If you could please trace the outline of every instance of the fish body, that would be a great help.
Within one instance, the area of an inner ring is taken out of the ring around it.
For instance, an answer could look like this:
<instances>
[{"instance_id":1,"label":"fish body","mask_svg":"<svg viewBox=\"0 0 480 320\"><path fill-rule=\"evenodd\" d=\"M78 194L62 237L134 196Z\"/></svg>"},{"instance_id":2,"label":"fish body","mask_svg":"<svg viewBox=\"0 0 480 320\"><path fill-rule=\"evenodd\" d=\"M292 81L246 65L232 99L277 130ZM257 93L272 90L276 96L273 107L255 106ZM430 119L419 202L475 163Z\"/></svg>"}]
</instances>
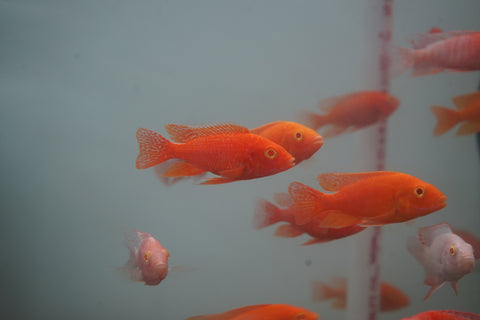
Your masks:
<instances>
[{"instance_id":1,"label":"fish body","mask_svg":"<svg viewBox=\"0 0 480 320\"><path fill-rule=\"evenodd\" d=\"M277 121L262 125L256 128L250 129L250 132L264 137L280 145L295 158L295 164L297 165L304 160L308 159L320 149L323 145L323 138L315 131L310 128L295 122L285 121Z\"/></svg>"},{"instance_id":2,"label":"fish body","mask_svg":"<svg viewBox=\"0 0 480 320\"><path fill-rule=\"evenodd\" d=\"M285 304L266 304L262 305L257 305L247 306L231 310L223 313L190 317L184 320L319 320L319 315L307 309Z\"/></svg>"},{"instance_id":3,"label":"fish body","mask_svg":"<svg viewBox=\"0 0 480 320\"><path fill-rule=\"evenodd\" d=\"M281 196L283 203L289 205L283 209L274 204L263 199L258 200L255 207L255 212L253 220L253 225L255 229L261 229L280 222L285 222L288 224L283 224L278 227L275 232L276 236L288 238L295 237L305 234L309 234L312 238L302 245L309 245L328 242L334 240L350 236L366 229L358 225L354 225L341 228L330 228L320 227L316 218L314 218L309 223L302 225L297 225L295 221L295 204L290 198L288 194L277 194L275 196L277 199Z\"/></svg>"},{"instance_id":4,"label":"fish body","mask_svg":"<svg viewBox=\"0 0 480 320\"><path fill-rule=\"evenodd\" d=\"M403 320L480 320L480 314L459 311L453 310L433 310L429 311L426 311L413 316L411 317L401 319Z\"/></svg>"},{"instance_id":5,"label":"fish body","mask_svg":"<svg viewBox=\"0 0 480 320\"><path fill-rule=\"evenodd\" d=\"M327 113L323 114L307 113L307 120L311 128L315 130L327 125L331 127L322 133L323 137L332 137L340 134L350 129L357 130L369 126L389 117L397 108L399 104L399 100L393 96L383 92L377 91L362 91L334 97L319 102L318 106Z\"/></svg>"},{"instance_id":6,"label":"fish body","mask_svg":"<svg viewBox=\"0 0 480 320\"><path fill-rule=\"evenodd\" d=\"M126 229L125 232L126 243L129 250L130 256L129 260L121 271L128 275L132 281L137 281L144 282L145 285L158 285L162 280L166 278L169 269L168 262L170 256L168 251L161 245L159 241L147 233L132 229Z\"/></svg>"},{"instance_id":7,"label":"fish body","mask_svg":"<svg viewBox=\"0 0 480 320\"><path fill-rule=\"evenodd\" d=\"M447 32L430 32L426 34L417 34L412 41L414 48L398 48L396 62L395 73L398 74L409 68L413 68L412 76L420 76L438 73L444 71L452 71L457 72L474 71L480 69L480 32L472 31L451 31Z\"/></svg>"},{"instance_id":8,"label":"fish body","mask_svg":"<svg viewBox=\"0 0 480 320\"><path fill-rule=\"evenodd\" d=\"M410 175L398 172L386 171L378 171L374 172L352 173L327 173L319 175L317 179L320 185L327 191L336 191L336 193L327 194L309 187L298 182L294 182L289 185L289 193L295 204L295 220L297 224L302 225L308 223L315 217L319 216L319 225L323 227L340 228L357 224L362 226L381 225L406 221L426 215L445 207L446 196L434 186Z\"/></svg>"},{"instance_id":9,"label":"fish body","mask_svg":"<svg viewBox=\"0 0 480 320\"><path fill-rule=\"evenodd\" d=\"M333 285L320 282L312 282L313 296L313 301L320 301L333 300L332 307L338 309L346 309L347 289L347 284L345 278L335 278ZM397 310L405 307L410 304L410 299L405 293L398 288L386 282L380 282L380 311L384 312Z\"/></svg>"},{"instance_id":10,"label":"fish body","mask_svg":"<svg viewBox=\"0 0 480 320\"><path fill-rule=\"evenodd\" d=\"M434 135L437 136L441 135L448 131L459 123L464 122L459 128L456 133L457 136L469 135L480 131L480 92L475 92L470 94L462 95L454 97L452 100L457 108L457 110L447 108L440 106L432 106L431 109L437 119L437 123L434 131Z\"/></svg>"},{"instance_id":11,"label":"fish body","mask_svg":"<svg viewBox=\"0 0 480 320\"><path fill-rule=\"evenodd\" d=\"M216 126L199 127L195 130L186 132L181 130L175 133L174 139L180 143L171 142L159 134L150 130L142 128L138 129L136 136L139 144L139 154L136 161L136 169L145 169L159 164L170 159L179 159L184 161L178 162L173 173L180 175L201 169L218 175L221 177L208 179L200 184L216 184L262 177L274 174L291 168L294 164L294 158L281 146L263 137L251 133L245 128L234 125L220 125Z\"/></svg>"},{"instance_id":12,"label":"fish body","mask_svg":"<svg viewBox=\"0 0 480 320\"><path fill-rule=\"evenodd\" d=\"M410 237L407 241L407 249L423 267L425 271L425 284L431 286L431 288L423 300L428 299L432 294L447 282L449 282L457 295L458 293L458 280L473 270L475 266L475 261L472 246L466 242L460 237L453 233L449 225L445 223L441 223L433 226L419 228L417 237Z\"/></svg>"}]
</instances>

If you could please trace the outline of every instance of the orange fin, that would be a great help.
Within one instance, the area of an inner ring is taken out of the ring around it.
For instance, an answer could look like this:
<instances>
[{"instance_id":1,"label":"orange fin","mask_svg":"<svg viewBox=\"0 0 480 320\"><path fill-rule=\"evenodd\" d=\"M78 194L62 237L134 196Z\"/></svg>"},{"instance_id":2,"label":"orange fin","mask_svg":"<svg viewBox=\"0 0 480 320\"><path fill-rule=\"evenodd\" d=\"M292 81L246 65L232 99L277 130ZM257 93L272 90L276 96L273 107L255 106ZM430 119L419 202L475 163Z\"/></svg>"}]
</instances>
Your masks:
<instances>
[{"instance_id":1,"label":"orange fin","mask_svg":"<svg viewBox=\"0 0 480 320\"><path fill-rule=\"evenodd\" d=\"M277 223L281 221L280 209L276 206L270 202L264 199L259 199L256 201L254 215L252 222L253 229L261 229Z\"/></svg>"},{"instance_id":2,"label":"orange fin","mask_svg":"<svg viewBox=\"0 0 480 320\"><path fill-rule=\"evenodd\" d=\"M452 98L452 100L455 105L459 110L464 109L473 103L480 100L480 92L475 92L470 94L455 96L457 97Z\"/></svg>"},{"instance_id":3,"label":"orange fin","mask_svg":"<svg viewBox=\"0 0 480 320\"><path fill-rule=\"evenodd\" d=\"M164 125L165 129L170 136L172 140L179 143L183 143L191 140L196 138L208 136L221 134L236 133L251 133L246 127L230 123L222 123L220 124L209 124L197 126L193 126L170 124Z\"/></svg>"},{"instance_id":4,"label":"orange fin","mask_svg":"<svg viewBox=\"0 0 480 320\"><path fill-rule=\"evenodd\" d=\"M136 136L139 147L139 153L136 160L136 169L144 169L152 167L157 165L169 159L174 158L173 152L172 148L173 144L165 138L159 134L151 130L140 128L136 131Z\"/></svg>"},{"instance_id":5,"label":"orange fin","mask_svg":"<svg viewBox=\"0 0 480 320\"><path fill-rule=\"evenodd\" d=\"M317 178L319 185L324 189L328 191L338 191L342 188L346 186L368 178L380 176L387 175L395 174L395 172L389 171L371 171L373 172L350 173L340 173L336 172L320 174Z\"/></svg>"},{"instance_id":6,"label":"orange fin","mask_svg":"<svg viewBox=\"0 0 480 320\"><path fill-rule=\"evenodd\" d=\"M199 184L202 185L211 185L228 183L233 182L238 180L226 178L220 177L216 177L214 178L207 178Z\"/></svg>"},{"instance_id":7,"label":"orange fin","mask_svg":"<svg viewBox=\"0 0 480 320\"><path fill-rule=\"evenodd\" d=\"M241 176L244 170L244 169L243 165L242 167L233 168L233 169L224 170L220 172L219 173L220 176L232 179L236 178Z\"/></svg>"},{"instance_id":8,"label":"orange fin","mask_svg":"<svg viewBox=\"0 0 480 320\"><path fill-rule=\"evenodd\" d=\"M316 238L311 238L311 239L307 241L300 245L305 246L306 246L322 243L328 242L331 240L324 240Z\"/></svg>"},{"instance_id":9,"label":"orange fin","mask_svg":"<svg viewBox=\"0 0 480 320\"><path fill-rule=\"evenodd\" d=\"M271 122L260 126L249 130L251 131L249 132L256 134L260 134L264 131L270 128L278 125L281 121L274 121L276 122Z\"/></svg>"},{"instance_id":10,"label":"orange fin","mask_svg":"<svg viewBox=\"0 0 480 320\"><path fill-rule=\"evenodd\" d=\"M312 297L313 301L323 301L335 297L334 290L328 285L322 282L318 281L312 281Z\"/></svg>"},{"instance_id":11,"label":"orange fin","mask_svg":"<svg viewBox=\"0 0 480 320\"><path fill-rule=\"evenodd\" d=\"M457 136L462 136L472 134L480 131L480 121L468 121L460 126L456 133Z\"/></svg>"},{"instance_id":12,"label":"orange fin","mask_svg":"<svg viewBox=\"0 0 480 320\"><path fill-rule=\"evenodd\" d=\"M178 161L178 162L173 163L168 169L163 172L162 176L165 177L175 177L194 176L198 175L203 174L208 171L199 168L187 162L182 161Z\"/></svg>"},{"instance_id":13,"label":"orange fin","mask_svg":"<svg viewBox=\"0 0 480 320\"><path fill-rule=\"evenodd\" d=\"M283 224L278 227L275 232L274 235L279 237L290 238L297 237L303 234L304 232L302 229L296 226L293 226L289 224Z\"/></svg>"},{"instance_id":14,"label":"orange fin","mask_svg":"<svg viewBox=\"0 0 480 320\"><path fill-rule=\"evenodd\" d=\"M437 119L437 123L434 129L433 134L437 136L441 135L448 131L458 123L459 121L458 111L439 106L431 106L431 110Z\"/></svg>"},{"instance_id":15,"label":"orange fin","mask_svg":"<svg viewBox=\"0 0 480 320\"><path fill-rule=\"evenodd\" d=\"M322 200L325 195L321 192L298 182L292 182L289 186L289 193L295 204L295 220L298 225L302 225L307 223L311 221L315 216L315 215L322 214Z\"/></svg>"},{"instance_id":16,"label":"orange fin","mask_svg":"<svg viewBox=\"0 0 480 320\"><path fill-rule=\"evenodd\" d=\"M327 119L325 115L321 115L311 112L302 112L301 117L306 126L309 127L314 130L317 130L323 126L327 124Z\"/></svg>"},{"instance_id":17,"label":"orange fin","mask_svg":"<svg viewBox=\"0 0 480 320\"><path fill-rule=\"evenodd\" d=\"M342 213L344 212L331 210L327 212L326 216L318 222L318 227L331 228L341 228L359 224L363 221L363 219L353 216Z\"/></svg>"},{"instance_id":18,"label":"orange fin","mask_svg":"<svg viewBox=\"0 0 480 320\"><path fill-rule=\"evenodd\" d=\"M274 195L274 199L277 204L283 207L289 207L294 204L294 203L289 194L287 193L275 193Z\"/></svg>"}]
</instances>

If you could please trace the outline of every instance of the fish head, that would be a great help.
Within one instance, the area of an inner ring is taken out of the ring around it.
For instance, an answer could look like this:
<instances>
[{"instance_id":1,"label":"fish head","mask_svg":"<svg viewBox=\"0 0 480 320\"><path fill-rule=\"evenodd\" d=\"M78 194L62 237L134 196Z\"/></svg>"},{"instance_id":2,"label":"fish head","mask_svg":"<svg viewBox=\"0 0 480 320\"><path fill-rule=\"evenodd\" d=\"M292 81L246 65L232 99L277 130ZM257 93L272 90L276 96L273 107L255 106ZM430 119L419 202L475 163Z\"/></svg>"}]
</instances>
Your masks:
<instances>
[{"instance_id":1,"label":"fish head","mask_svg":"<svg viewBox=\"0 0 480 320\"><path fill-rule=\"evenodd\" d=\"M432 213L445 207L446 205L446 196L438 189L434 186L415 178L399 186L399 190L396 195L396 212L399 216L401 221L406 221Z\"/></svg>"},{"instance_id":2,"label":"fish head","mask_svg":"<svg viewBox=\"0 0 480 320\"><path fill-rule=\"evenodd\" d=\"M255 177L267 176L270 175L287 170L295 165L295 158L281 146L269 140L268 143L257 145L255 150L250 155L250 161L249 166L250 174Z\"/></svg>"},{"instance_id":3,"label":"fish head","mask_svg":"<svg viewBox=\"0 0 480 320\"><path fill-rule=\"evenodd\" d=\"M304 160L308 159L314 154L322 147L324 142L322 136L315 131L310 128L300 124L292 122L290 126L286 127L282 135L282 141L278 142L288 152L294 157L297 164Z\"/></svg>"},{"instance_id":4,"label":"fish head","mask_svg":"<svg viewBox=\"0 0 480 320\"><path fill-rule=\"evenodd\" d=\"M468 273L472 272L475 266L475 259L472 246L466 242L458 236L454 234L450 234L448 240L445 245L442 249L442 254L444 262L444 268L447 275L449 275L449 280L454 280L458 279L464 275Z\"/></svg>"}]
</instances>

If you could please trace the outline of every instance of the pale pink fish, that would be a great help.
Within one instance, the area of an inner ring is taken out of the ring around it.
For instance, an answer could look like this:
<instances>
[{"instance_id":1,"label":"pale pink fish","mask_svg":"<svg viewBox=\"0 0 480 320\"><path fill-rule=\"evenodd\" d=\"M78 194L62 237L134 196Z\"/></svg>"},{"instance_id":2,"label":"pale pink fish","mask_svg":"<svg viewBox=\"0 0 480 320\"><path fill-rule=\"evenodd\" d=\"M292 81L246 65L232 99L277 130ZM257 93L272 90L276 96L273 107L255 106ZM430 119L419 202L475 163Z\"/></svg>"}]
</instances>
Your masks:
<instances>
[{"instance_id":1,"label":"pale pink fish","mask_svg":"<svg viewBox=\"0 0 480 320\"><path fill-rule=\"evenodd\" d=\"M125 233L126 243L130 253L130 257L124 267L119 269L124 273L127 274L132 281L144 282L145 285L158 285L167 275L169 270L168 261L170 256L168 251L161 245L159 241L154 238L149 234L137 230L126 228Z\"/></svg>"},{"instance_id":2,"label":"pale pink fish","mask_svg":"<svg viewBox=\"0 0 480 320\"><path fill-rule=\"evenodd\" d=\"M472 246L464 241L461 237L453 233L450 227L446 222L432 226L419 228L418 233L418 237L410 237L407 241L407 249L424 268L425 272L425 284L431 286L431 288L423 300L428 299L433 293L447 282L449 281L456 294L458 294L458 280L473 270L475 266L475 261Z\"/></svg>"},{"instance_id":3,"label":"pale pink fish","mask_svg":"<svg viewBox=\"0 0 480 320\"><path fill-rule=\"evenodd\" d=\"M412 76L420 76L438 73L443 71L460 72L480 70L480 32L474 31L460 31L438 32L433 31L426 34L416 34L412 40L414 49L399 47L394 58L393 74L398 74L410 68L413 68Z\"/></svg>"}]
</instances>

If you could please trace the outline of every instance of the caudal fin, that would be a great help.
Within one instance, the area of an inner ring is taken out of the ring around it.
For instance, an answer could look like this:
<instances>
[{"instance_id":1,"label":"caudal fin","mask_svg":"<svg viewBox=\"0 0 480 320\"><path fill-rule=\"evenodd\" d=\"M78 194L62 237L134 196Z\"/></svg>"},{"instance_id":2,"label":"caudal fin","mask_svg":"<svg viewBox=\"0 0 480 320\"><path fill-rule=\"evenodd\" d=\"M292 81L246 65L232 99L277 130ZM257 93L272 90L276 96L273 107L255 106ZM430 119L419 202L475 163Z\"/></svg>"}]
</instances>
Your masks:
<instances>
[{"instance_id":1,"label":"caudal fin","mask_svg":"<svg viewBox=\"0 0 480 320\"><path fill-rule=\"evenodd\" d=\"M441 135L448 131L458 123L460 119L459 120L458 111L439 106L431 106L431 110L437 119L437 123L434 129L433 134L437 136Z\"/></svg>"},{"instance_id":2,"label":"caudal fin","mask_svg":"<svg viewBox=\"0 0 480 320\"><path fill-rule=\"evenodd\" d=\"M324 115L320 115L312 112L302 112L301 115L301 122L305 124L307 126L314 130L317 130L326 124L325 116Z\"/></svg>"},{"instance_id":3,"label":"caudal fin","mask_svg":"<svg viewBox=\"0 0 480 320\"><path fill-rule=\"evenodd\" d=\"M277 223L281 221L281 216L280 211L281 209L276 206L268 201L264 199L257 199L255 206L255 210L253 218L252 223L254 229L261 229Z\"/></svg>"},{"instance_id":4,"label":"caudal fin","mask_svg":"<svg viewBox=\"0 0 480 320\"><path fill-rule=\"evenodd\" d=\"M414 57L413 50L408 48L402 47L398 47L393 51L392 58L392 64L391 71L392 77L396 77L400 75L406 71L414 66Z\"/></svg>"},{"instance_id":5,"label":"caudal fin","mask_svg":"<svg viewBox=\"0 0 480 320\"><path fill-rule=\"evenodd\" d=\"M136 133L137 141L139 145L139 153L136 160L136 169L144 169L152 167L157 165L169 159L173 158L172 151L172 143L162 136L154 131L142 128L139 128Z\"/></svg>"},{"instance_id":6,"label":"caudal fin","mask_svg":"<svg viewBox=\"0 0 480 320\"><path fill-rule=\"evenodd\" d=\"M335 297L335 291L333 288L326 284L318 281L312 281L312 297L313 301L324 301L332 298Z\"/></svg>"}]
</instances>

